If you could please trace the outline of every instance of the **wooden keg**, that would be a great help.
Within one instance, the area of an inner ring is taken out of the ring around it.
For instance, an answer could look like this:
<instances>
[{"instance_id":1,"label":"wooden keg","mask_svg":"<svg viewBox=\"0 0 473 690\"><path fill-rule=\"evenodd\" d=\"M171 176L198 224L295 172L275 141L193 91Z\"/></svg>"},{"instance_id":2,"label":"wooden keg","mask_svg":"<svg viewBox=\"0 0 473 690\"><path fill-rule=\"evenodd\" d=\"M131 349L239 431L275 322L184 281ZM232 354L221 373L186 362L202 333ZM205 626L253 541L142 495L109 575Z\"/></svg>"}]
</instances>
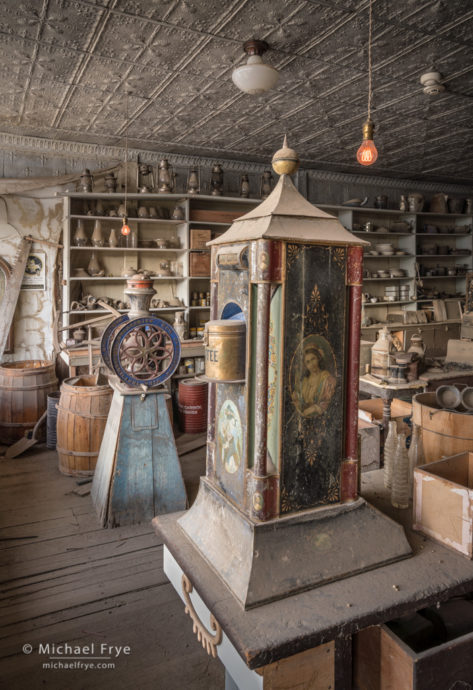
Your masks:
<instances>
[{"instance_id":1,"label":"wooden keg","mask_svg":"<svg viewBox=\"0 0 473 690\"><path fill-rule=\"evenodd\" d=\"M449 456L466 451L473 451L473 424L471 414L463 413L456 410L440 409L435 393L428 392L415 395L413 399L413 422L421 428L423 450L426 464L445 456Z\"/></svg>"},{"instance_id":2,"label":"wooden keg","mask_svg":"<svg viewBox=\"0 0 473 690\"><path fill-rule=\"evenodd\" d=\"M57 390L58 386L58 381L55 374L55 363L47 360L25 360L21 361L0 364L0 442L10 444L23 437L27 431L31 430L47 408L47 395Z\"/></svg>"},{"instance_id":3,"label":"wooden keg","mask_svg":"<svg viewBox=\"0 0 473 690\"><path fill-rule=\"evenodd\" d=\"M71 476L91 476L94 472L107 419L113 392L109 385L95 385L96 377L87 375L66 379L61 386L61 394L58 407L57 426L57 450L59 457L59 470L64 474Z\"/></svg>"},{"instance_id":4,"label":"wooden keg","mask_svg":"<svg viewBox=\"0 0 473 690\"><path fill-rule=\"evenodd\" d=\"M180 424L181 430L185 433L201 433L206 431L207 427L208 382L197 379L184 379L179 381L178 392L178 401Z\"/></svg>"}]
</instances>

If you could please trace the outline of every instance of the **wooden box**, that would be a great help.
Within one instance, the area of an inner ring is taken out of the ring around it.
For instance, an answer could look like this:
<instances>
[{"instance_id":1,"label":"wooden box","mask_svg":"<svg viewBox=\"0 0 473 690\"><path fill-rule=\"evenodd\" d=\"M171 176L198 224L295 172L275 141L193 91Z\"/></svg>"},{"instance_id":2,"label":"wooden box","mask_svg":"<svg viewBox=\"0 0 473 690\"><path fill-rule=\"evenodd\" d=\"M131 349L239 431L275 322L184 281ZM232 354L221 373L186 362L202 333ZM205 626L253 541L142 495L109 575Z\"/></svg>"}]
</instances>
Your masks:
<instances>
[{"instance_id":1,"label":"wooden box","mask_svg":"<svg viewBox=\"0 0 473 690\"><path fill-rule=\"evenodd\" d=\"M377 423L382 425L383 421L383 400L379 397L366 400L359 400L358 406L359 410L358 414L359 418L365 421ZM410 434L410 429L407 425L403 423L403 418L412 414L412 403L395 398L391 401L391 419L397 421L397 428L398 432Z\"/></svg>"},{"instance_id":2,"label":"wooden box","mask_svg":"<svg viewBox=\"0 0 473 690\"><path fill-rule=\"evenodd\" d=\"M194 228L190 230L190 250L203 250L207 249L206 243L211 240L211 230L207 229L201 229Z\"/></svg>"},{"instance_id":3,"label":"wooden box","mask_svg":"<svg viewBox=\"0 0 473 690\"><path fill-rule=\"evenodd\" d=\"M246 210L238 211L224 211L204 209L194 209L190 208L190 220L193 221L214 222L231 224L233 220L246 213Z\"/></svg>"},{"instance_id":4,"label":"wooden box","mask_svg":"<svg viewBox=\"0 0 473 690\"><path fill-rule=\"evenodd\" d=\"M473 675L473 632L420 652L415 652L386 626L382 625L368 628L357 634L354 641L354 675L355 687L361 690L446 690L452 688L470 688Z\"/></svg>"},{"instance_id":5,"label":"wooden box","mask_svg":"<svg viewBox=\"0 0 473 690\"><path fill-rule=\"evenodd\" d=\"M414 487L413 528L454 549L471 558L473 557L472 538L473 520L472 516L473 496L473 452L466 451L425 465L414 470Z\"/></svg>"},{"instance_id":6,"label":"wooden box","mask_svg":"<svg viewBox=\"0 0 473 690\"><path fill-rule=\"evenodd\" d=\"M210 277L210 252L190 252L189 257L189 275L192 277Z\"/></svg>"}]
</instances>

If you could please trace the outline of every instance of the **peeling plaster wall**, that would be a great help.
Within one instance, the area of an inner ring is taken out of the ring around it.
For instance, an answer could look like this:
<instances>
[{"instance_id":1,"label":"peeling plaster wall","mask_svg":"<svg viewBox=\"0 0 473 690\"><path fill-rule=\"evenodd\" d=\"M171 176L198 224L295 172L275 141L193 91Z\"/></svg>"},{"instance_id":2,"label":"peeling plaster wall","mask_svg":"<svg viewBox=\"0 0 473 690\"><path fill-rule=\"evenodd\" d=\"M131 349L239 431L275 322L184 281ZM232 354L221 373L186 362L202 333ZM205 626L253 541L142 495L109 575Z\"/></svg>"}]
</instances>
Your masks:
<instances>
[{"instance_id":1,"label":"peeling plaster wall","mask_svg":"<svg viewBox=\"0 0 473 690\"><path fill-rule=\"evenodd\" d=\"M14 319L14 353L3 356L4 361L16 361L26 359L51 359L53 352L53 323L56 306L55 285L57 278L56 264L58 249L34 241L32 251L44 251L46 264L46 290L21 290L19 296ZM54 198L54 193L60 190L48 188L36 194L34 199L21 195L7 195L3 197L7 205L8 221L18 232L0 241L1 255L13 267L20 243L20 236L31 235L36 238L59 242L62 229L62 198Z\"/></svg>"}]
</instances>

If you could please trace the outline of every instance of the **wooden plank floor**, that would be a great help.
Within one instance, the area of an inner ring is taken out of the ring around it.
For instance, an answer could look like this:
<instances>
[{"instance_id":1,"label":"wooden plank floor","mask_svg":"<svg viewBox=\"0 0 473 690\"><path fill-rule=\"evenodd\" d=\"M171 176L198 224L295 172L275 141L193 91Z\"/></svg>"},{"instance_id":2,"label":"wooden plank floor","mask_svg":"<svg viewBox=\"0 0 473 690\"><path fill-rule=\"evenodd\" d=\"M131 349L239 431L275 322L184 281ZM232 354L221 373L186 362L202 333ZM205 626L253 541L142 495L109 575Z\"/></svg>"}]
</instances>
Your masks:
<instances>
[{"instance_id":1,"label":"wooden plank floor","mask_svg":"<svg viewBox=\"0 0 473 690\"><path fill-rule=\"evenodd\" d=\"M80 496L70 492L78 489L75 478L63 477L57 470L57 454L38 446L19 458L0 462L0 575L1 589L0 612L0 687L14 690L42 688L64 690L108 689L119 690L211 690L224 687L224 670L222 664L205 653L192 632L192 622L184 612L184 607L162 570L162 545L148 524L107 530L99 528L90 495ZM53 645L66 644L73 646L94 645L94 653L88 653L82 663L91 663L90 656L109 656L100 645L130 646L130 653L104 662L115 664L115 669L43 668L53 654ZM187 488L194 497L199 475L205 473L203 453L200 449L181 458ZM50 645L49 653L39 653L39 644ZM23 645L31 645L32 653L24 654Z\"/></svg>"}]
</instances>

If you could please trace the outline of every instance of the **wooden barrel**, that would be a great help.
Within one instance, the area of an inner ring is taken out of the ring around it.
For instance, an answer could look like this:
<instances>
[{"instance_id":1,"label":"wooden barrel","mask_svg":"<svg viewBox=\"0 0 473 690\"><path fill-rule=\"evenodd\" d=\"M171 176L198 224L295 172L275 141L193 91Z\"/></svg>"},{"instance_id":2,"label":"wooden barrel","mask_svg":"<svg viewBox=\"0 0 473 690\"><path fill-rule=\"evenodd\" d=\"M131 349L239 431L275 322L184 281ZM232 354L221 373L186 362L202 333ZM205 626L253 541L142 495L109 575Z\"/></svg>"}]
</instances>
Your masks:
<instances>
[{"instance_id":1,"label":"wooden barrel","mask_svg":"<svg viewBox=\"0 0 473 690\"><path fill-rule=\"evenodd\" d=\"M207 427L208 382L195 379L185 379L179 381L178 392L178 403L180 423L181 430L186 433L201 433L206 431Z\"/></svg>"},{"instance_id":2,"label":"wooden barrel","mask_svg":"<svg viewBox=\"0 0 473 690\"><path fill-rule=\"evenodd\" d=\"M47 408L47 395L57 390L58 386L58 381L55 374L55 362L44 360L25 360L21 361L0 364L0 442L10 444L23 437L27 431L31 430Z\"/></svg>"},{"instance_id":3,"label":"wooden barrel","mask_svg":"<svg viewBox=\"0 0 473 690\"><path fill-rule=\"evenodd\" d=\"M445 410L440 408L437 402L435 393L420 393L413 397L413 422L421 428L423 449L426 463L432 462L446 456L450 456L465 451L473 451L473 418L471 414L463 413L456 410Z\"/></svg>"},{"instance_id":4,"label":"wooden barrel","mask_svg":"<svg viewBox=\"0 0 473 690\"><path fill-rule=\"evenodd\" d=\"M113 390L107 385L95 385L96 376L81 376L66 379L61 386L61 394L58 407L57 428L57 450L59 457L59 470L64 474L71 476L91 476L94 472L111 402Z\"/></svg>"}]
</instances>

